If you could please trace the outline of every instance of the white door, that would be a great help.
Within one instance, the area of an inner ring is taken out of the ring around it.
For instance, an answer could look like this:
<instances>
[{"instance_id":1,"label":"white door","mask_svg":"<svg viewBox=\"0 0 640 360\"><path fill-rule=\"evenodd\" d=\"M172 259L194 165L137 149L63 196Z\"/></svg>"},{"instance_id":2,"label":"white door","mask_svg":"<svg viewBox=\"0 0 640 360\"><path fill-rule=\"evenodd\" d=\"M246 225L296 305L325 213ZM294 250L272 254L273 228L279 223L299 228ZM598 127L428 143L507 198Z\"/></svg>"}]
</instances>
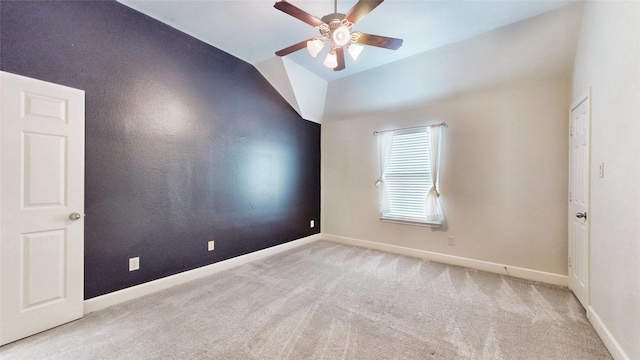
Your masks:
<instances>
[{"instance_id":1,"label":"white door","mask_svg":"<svg viewBox=\"0 0 640 360\"><path fill-rule=\"evenodd\" d=\"M84 95L83 91L7 73L0 72L0 259L0 346L10 342L79 318L83 316L84 202Z\"/></svg>"},{"instance_id":2,"label":"white door","mask_svg":"<svg viewBox=\"0 0 640 360\"><path fill-rule=\"evenodd\" d=\"M590 151L590 96L588 92L571 107L571 119L569 193L569 287L586 309L589 304L589 201Z\"/></svg>"}]
</instances>

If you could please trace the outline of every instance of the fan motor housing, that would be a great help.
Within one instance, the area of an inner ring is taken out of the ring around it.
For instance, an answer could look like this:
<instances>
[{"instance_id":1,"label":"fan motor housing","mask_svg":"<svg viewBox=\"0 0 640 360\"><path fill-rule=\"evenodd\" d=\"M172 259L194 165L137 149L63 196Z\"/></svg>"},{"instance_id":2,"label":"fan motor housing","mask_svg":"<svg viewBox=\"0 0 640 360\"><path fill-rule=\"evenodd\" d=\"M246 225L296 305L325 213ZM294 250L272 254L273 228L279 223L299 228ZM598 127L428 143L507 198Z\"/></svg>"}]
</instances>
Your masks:
<instances>
[{"instance_id":1,"label":"fan motor housing","mask_svg":"<svg viewBox=\"0 0 640 360\"><path fill-rule=\"evenodd\" d=\"M340 26L341 25L341 21L345 18L346 14L336 13L334 13L326 15L320 19L322 21L328 25L332 29Z\"/></svg>"}]
</instances>

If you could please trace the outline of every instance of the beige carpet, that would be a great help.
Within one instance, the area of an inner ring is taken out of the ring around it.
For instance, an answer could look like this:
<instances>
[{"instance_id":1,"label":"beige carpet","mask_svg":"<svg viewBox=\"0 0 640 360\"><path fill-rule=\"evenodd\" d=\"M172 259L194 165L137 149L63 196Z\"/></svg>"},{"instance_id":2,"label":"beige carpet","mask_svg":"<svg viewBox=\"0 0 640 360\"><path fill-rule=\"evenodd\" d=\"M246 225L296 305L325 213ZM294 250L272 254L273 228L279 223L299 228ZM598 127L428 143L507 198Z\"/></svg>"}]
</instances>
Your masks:
<instances>
[{"instance_id":1,"label":"beige carpet","mask_svg":"<svg viewBox=\"0 0 640 360\"><path fill-rule=\"evenodd\" d=\"M320 241L271 257L133 301L90 314L79 320L0 348L0 359L387 359L611 359L610 355L586 318L582 307L567 289L381 252Z\"/></svg>"}]
</instances>

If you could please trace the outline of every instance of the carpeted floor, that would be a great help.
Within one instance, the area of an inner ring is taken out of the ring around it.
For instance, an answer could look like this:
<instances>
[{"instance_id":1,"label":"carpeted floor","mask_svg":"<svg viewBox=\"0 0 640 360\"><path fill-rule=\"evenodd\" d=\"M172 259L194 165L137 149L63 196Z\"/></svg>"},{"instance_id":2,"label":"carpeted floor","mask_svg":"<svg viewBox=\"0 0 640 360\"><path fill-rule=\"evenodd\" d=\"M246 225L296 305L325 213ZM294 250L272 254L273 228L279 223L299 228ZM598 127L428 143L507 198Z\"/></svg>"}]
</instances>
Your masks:
<instances>
[{"instance_id":1,"label":"carpeted floor","mask_svg":"<svg viewBox=\"0 0 640 360\"><path fill-rule=\"evenodd\" d=\"M84 318L0 348L1 360L26 359L393 359L612 359L586 318L582 307L567 289L376 251L319 241L284 253L88 315Z\"/></svg>"}]
</instances>

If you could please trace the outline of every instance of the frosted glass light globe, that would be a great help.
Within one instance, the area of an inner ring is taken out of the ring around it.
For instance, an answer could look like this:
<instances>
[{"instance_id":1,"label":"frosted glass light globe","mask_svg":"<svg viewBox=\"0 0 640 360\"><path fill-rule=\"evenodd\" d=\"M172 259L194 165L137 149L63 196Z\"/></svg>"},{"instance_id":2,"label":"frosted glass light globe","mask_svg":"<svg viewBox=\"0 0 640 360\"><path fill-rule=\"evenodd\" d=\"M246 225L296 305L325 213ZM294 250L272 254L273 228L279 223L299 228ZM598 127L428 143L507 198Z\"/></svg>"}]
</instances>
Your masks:
<instances>
[{"instance_id":1,"label":"frosted glass light globe","mask_svg":"<svg viewBox=\"0 0 640 360\"><path fill-rule=\"evenodd\" d=\"M338 66L337 59L337 57L335 51L331 51L327 56L324 62L324 65L330 68L334 68Z\"/></svg>"},{"instance_id":2,"label":"frosted glass light globe","mask_svg":"<svg viewBox=\"0 0 640 360\"><path fill-rule=\"evenodd\" d=\"M338 47L340 47L346 45L350 40L351 35L348 27L347 27L343 25L334 30L332 36L333 43Z\"/></svg>"}]
</instances>

